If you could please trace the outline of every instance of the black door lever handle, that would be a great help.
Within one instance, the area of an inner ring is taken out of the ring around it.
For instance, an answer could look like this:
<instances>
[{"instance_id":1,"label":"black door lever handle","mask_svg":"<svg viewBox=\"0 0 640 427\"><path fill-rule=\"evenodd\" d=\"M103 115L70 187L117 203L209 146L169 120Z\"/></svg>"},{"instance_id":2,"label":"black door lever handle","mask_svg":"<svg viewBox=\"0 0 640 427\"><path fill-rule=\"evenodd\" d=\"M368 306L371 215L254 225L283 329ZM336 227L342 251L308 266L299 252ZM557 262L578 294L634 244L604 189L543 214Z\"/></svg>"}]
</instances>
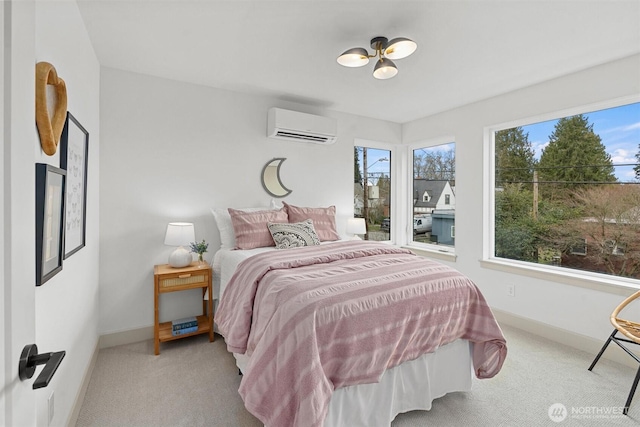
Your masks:
<instances>
[{"instance_id":1,"label":"black door lever handle","mask_svg":"<svg viewBox=\"0 0 640 427\"><path fill-rule=\"evenodd\" d=\"M38 354L38 349L35 343L24 347L19 362L19 378L23 381L32 377L35 372L36 366L41 364L45 364L44 368L33 384L33 389L43 388L48 385L66 353L65 351Z\"/></svg>"}]
</instances>

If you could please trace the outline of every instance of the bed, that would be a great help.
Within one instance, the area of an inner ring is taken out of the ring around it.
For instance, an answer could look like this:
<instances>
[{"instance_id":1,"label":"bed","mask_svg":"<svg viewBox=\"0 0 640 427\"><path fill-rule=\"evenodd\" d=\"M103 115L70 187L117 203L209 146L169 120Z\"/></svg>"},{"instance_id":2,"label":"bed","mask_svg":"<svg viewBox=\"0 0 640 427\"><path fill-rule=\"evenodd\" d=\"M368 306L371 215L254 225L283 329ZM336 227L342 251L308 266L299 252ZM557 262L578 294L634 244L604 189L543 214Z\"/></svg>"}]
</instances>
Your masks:
<instances>
[{"instance_id":1,"label":"bed","mask_svg":"<svg viewBox=\"0 0 640 427\"><path fill-rule=\"evenodd\" d=\"M471 390L472 377L490 378L498 373L506 356L506 342L481 293L469 279L445 265L419 257L407 250L378 242L334 240L282 251L273 247L223 248L214 257L214 295L219 301L215 322L243 375L239 391L247 409L267 426L351 426L388 426L398 413L419 409L430 410L433 400L450 392Z\"/></svg>"}]
</instances>

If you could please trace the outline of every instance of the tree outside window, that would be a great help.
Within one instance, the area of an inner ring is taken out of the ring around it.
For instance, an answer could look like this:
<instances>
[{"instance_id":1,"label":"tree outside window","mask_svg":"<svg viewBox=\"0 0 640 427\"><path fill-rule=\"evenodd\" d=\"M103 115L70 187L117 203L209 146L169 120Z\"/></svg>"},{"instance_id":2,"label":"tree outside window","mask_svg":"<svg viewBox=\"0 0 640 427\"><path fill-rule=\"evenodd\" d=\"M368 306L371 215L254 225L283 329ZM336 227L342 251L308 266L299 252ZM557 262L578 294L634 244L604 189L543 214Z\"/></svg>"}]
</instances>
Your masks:
<instances>
[{"instance_id":1,"label":"tree outside window","mask_svg":"<svg viewBox=\"0 0 640 427\"><path fill-rule=\"evenodd\" d=\"M503 258L591 271L622 277L640 278L640 181L638 177L640 166L640 131L634 124L640 123L640 103L617 108L567 117L548 122L497 131L494 135L495 147L495 256ZM547 138L540 137L540 129L552 129ZM633 154L637 145L639 151Z\"/></svg>"}]
</instances>

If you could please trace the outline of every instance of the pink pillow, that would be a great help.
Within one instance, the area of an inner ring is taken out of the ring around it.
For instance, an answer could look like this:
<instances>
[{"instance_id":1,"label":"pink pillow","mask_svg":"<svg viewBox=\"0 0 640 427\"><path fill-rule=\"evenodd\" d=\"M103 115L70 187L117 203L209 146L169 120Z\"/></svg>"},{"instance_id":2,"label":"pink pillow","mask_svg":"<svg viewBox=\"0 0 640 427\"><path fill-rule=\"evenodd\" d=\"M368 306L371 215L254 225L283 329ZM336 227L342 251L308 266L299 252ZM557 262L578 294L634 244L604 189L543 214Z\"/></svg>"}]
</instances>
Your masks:
<instances>
[{"instance_id":1,"label":"pink pillow","mask_svg":"<svg viewBox=\"0 0 640 427\"><path fill-rule=\"evenodd\" d=\"M236 243L236 249L249 249L261 247L276 246L266 223L288 223L288 218L287 213L284 209L274 210L268 210L249 212L228 208L234 230Z\"/></svg>"},{"instance_id":2,"label":"pink pillow","mask_svg":"<svg viewBox=\"0 0 640 427\"><path fill-rule=\"evenodd\" d=\"M307 219L311 219L316 232L321 242L322 241L333 241L341 239L336 230L335 213L335 206L331 206L327 208L321 208L299 207L287 204L286 202L283 202L284 208L287 211L289 222L294 223L301 222Z\"/></svg>"}]
</instances>

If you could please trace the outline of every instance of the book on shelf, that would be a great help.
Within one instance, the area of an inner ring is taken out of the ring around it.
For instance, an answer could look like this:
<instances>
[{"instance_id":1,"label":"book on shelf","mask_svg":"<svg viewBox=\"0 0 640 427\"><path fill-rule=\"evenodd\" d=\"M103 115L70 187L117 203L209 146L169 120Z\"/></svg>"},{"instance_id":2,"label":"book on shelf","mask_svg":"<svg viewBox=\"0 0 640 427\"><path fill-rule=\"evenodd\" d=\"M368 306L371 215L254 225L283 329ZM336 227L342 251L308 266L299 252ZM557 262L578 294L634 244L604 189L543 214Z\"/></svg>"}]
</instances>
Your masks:
<instances>
[{"instance_id":1,"label":"book on shelf","mask_svg":"<svg viewBox=\"0 0 640 427\"><path fill-rule=\"evenodd\" d=\"M172 325L172 330L176 330L193 327L198 325L198 322L196 321L192 321L194 322L189 322L178 324Z\"/></svg>"},{"instance_id":2,"label":"book on shelf","mask_svg":"<svg viewBox=\"0 0 640 427\"><path fill-rule=\"evenodd\" d=\"M172 322L172 330L175 331L184 329L188 328L197 327L198 323L196 317L189 317L187 318L180 319L174 320Z\"/></svg>"},{"instance_id":3,"label":"book on shelf","mask_svg":"<svg viewBox=\"0 0 640 427\"><path fill-rule=\"evenodd\" d=\"M175 336L187 334L192 333L198 331L198 327L197 325L191 327L174 330L172 331L172 335Z\"/></svg>"}]
</instances>

